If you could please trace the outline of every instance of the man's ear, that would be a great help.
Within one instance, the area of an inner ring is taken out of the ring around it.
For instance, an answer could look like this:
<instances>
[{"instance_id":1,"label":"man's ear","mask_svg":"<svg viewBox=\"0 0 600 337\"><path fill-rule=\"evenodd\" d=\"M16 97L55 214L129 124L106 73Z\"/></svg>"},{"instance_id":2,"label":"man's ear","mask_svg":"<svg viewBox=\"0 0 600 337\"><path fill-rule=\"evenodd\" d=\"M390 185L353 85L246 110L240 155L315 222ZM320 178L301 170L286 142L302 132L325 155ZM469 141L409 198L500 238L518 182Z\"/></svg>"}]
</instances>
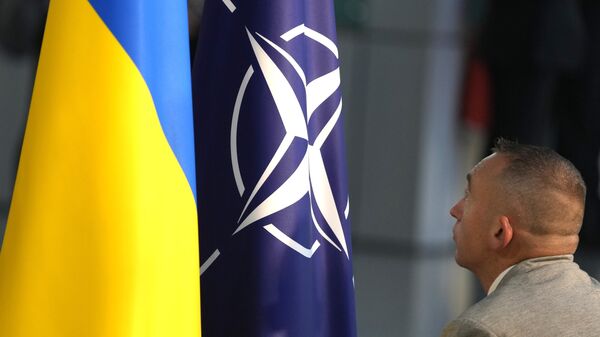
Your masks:
<instances>
[{"instance_id":1,"label":"man's ear","mask_svg":"<svg viewBox=\"0 0 600 337\"><path fill-rule=\"evenodd\" d=\"M509 245L512 240L513 236L513 227L510 220L507 216L500 216L494 233L494 244L495 248L500 249L505 248Z\"/></svg>"}]
</instances>

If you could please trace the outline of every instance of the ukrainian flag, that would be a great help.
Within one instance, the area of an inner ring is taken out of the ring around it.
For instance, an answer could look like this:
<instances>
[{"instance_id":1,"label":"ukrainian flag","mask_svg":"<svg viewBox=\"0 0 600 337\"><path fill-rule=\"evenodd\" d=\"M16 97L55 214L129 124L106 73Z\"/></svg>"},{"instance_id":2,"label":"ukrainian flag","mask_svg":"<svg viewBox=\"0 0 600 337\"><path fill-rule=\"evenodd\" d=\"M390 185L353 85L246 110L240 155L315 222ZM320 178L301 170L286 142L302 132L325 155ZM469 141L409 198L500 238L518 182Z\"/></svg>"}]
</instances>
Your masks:
<instances>
[{"instance_id":1,"label":"ukrainian flag","mask_svg":"<svg viewBox=\"0 0 600 337\"><path fill-rule=\"evenodd\" d=\"M0 255L0 335L6 337L109 337L200 336L199 272L188 34L186 0L51 0L29 116L4 243Z\"/></svg>"}]
</instances>

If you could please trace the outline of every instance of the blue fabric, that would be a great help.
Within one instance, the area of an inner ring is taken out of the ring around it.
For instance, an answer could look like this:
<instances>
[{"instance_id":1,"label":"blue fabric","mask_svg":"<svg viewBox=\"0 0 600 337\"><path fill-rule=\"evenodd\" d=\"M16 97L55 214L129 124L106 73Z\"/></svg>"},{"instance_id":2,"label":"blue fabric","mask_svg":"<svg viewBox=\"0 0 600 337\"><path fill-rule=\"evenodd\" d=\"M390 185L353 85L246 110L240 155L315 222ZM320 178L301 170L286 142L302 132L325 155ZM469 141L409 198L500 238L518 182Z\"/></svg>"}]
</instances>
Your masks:
<instances>
[{"instance_id":1,"label":"blue fabric","mask_svg":"<svg viewBox=\"0 0 600 337\"><path fill-rule=\"evenodd\" d=\"M90 0L89 2L134 62L144 78L151 94L165 135L185 174L195 196L196 194L196 182L194 164L194 152L191 89L189 45L187 19L187 2L183 0L158 1L154 0Z\"/></svg>"},{"instance_id":2,"label":"blue fabric","mask_svg":"<svg viewBox=\"0 0 600 337\"><path fill-rule=\"evenodd\" d=\"M306 180L306 190L298 200L274 212L262 210L256 220L239 230L240 225L253 210L260 209L294 174L334 113L341 102L341 91L339 86L324 100L307 123L307 95L303 82L290 61L261 37L266 38L288 53L304 72L308 83L338 68L339 58L322 44L304 35L286 41L279 36L302 24L337 43L332 0L231 0L235 7L232 12L222 0L207 0L205 5L200 36L192 71L196 136L201 262L204 270L201 279L203 336L216 337L255 336L320 337L356 336L354 293L351 254L350 222L345 213L348 197L343 128L343 118L339 118L320 149L334 206L334 215L341 223L343 240L336 236L317 201L317 194L324 195L307 182L319 184L312 168ZM252 37L284 76L302 110L300 122L309 137L294 137L271 173L243 211L260 179L287 134L281 115L263 69L251 44ZM301 246L310 249L316 241L320 245L310 257L304 256L266 230L267 225L272 225ZM242 195L235 177L232 157L237 157L244 188ZM237 129L234 125L234 107L239 92L241 97ZM240 90L243 78L251 66L253 70L245 91ZM317 229L311 215L311 206L323 232L334 244L330 243ZM231 150L232 134L236 137L237 152ZM210 257L215 257L218 250L219 256L206 268ZM315 164L317 158L312 154L307 160Z\"/></svg>"}]
</instances>

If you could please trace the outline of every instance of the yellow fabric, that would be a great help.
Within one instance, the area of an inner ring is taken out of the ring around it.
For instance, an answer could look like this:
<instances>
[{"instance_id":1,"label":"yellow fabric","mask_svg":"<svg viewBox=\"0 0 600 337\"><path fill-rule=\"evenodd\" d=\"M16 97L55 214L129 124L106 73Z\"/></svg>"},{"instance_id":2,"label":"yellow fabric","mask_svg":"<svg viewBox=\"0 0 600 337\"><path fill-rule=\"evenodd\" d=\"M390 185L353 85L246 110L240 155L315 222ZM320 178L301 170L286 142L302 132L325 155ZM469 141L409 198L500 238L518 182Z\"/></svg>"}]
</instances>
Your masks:
<instances>
[{"instance_id":1,"label":"yellow fabric","mask_svg":"<svg viewBox=\"0 0 600 337\"><path fill-rule=\"evenodd\" d=\"M0 335L4 337L109 337L200 336L200 299L196 207L192 191L163 133L147 86L134 64L89 4L82 0L52 0L50 7L20 163L4 242L0 256Z\"/></svg>"}]
</instances>

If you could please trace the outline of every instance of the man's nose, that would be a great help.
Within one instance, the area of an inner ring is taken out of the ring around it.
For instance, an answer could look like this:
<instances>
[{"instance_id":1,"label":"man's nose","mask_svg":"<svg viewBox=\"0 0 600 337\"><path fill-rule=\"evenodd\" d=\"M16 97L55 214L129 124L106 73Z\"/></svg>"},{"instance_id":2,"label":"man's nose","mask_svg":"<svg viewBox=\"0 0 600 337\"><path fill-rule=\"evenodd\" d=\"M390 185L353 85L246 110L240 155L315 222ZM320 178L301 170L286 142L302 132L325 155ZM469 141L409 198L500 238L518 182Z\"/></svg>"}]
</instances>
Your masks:
<instances>
[{"instance_id":1,"label":"man's nose","mask_svg":"<svg viewBox=\"0 0 600 337\"><path fill-rule=\"evenodd\" d=\"M461 217L463 205L463 199L462 199L454 205L450 210L450 215L456 219L458 219Z\"/></svg>"}]
</instances>

